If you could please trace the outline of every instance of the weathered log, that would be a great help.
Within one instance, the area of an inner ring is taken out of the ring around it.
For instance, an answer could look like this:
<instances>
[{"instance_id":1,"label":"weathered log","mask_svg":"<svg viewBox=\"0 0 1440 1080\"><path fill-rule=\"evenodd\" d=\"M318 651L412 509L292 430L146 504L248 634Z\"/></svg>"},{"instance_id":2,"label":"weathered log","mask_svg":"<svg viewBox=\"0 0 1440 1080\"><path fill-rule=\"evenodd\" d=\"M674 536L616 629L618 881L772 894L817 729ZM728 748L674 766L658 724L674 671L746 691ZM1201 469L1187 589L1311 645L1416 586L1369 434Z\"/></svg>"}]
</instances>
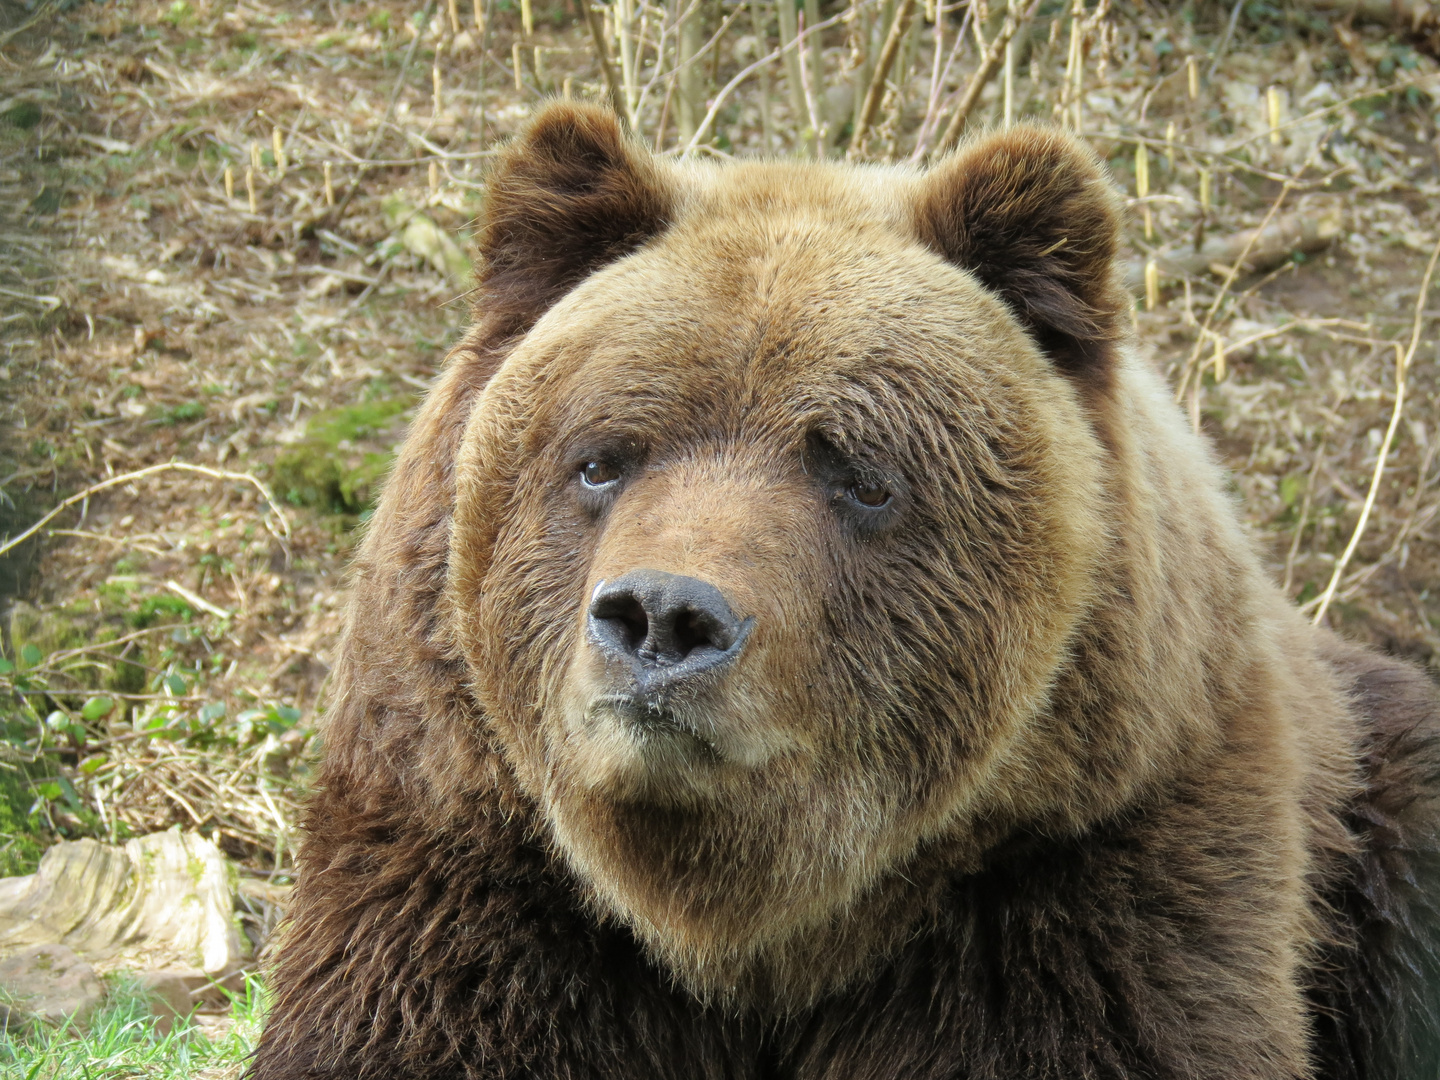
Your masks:
<instances>
[{"instance_id":1,"label":"weathered log","mask_svg":"<svg viewBox=\"0 0 1440 1080\"><path fill-rule=\"evenodd\" d=\"M1241 274L1265 272L1281 265L1298 254L1309 255L1325 249L1343 232L1343 220L1339 202L1327 200L1314 202L1292 213L1278 216L1260 233L1254 229L1225 236L1212 236L1197 250L1188 244L1158 251L1154 257L1162 277L1194 277L1209 273L1222 278L1241 256L1246 256ZM1127 280L1133 289L1143 288L1145 258L1127 262Z\"/></svg>"},{"instance_id":2,"label":"weathered log","mask_svg":"<svg viewBox=\"0 0 1440 1080\"><path fill-rule=\"evenodd\" d=\"M1440 7L1428 0L1309 0L1308 6L1316 11L1333 13L1342 16L1353 13L1354 17L1367 21L1407 28L1411 31L1417 31L1435 24L1440 13Z\"/></svg>"},{"instance_id":3,"label":"weathered log","mask_svg":"<svg viewBox=\"0 0 1440 1080\"><path fill-rule=\"evenodd\" d=\"M123 957L148 964L185 965L210 974L229 973L245 961L245 948L233 920L234 872L216 846L204 837L174 830L133 839L118 847L87 839L56 844L45 853L35 875L0 879L0 954L31 945L63 944L91 962Z\"/></svg>"}]
</instances>

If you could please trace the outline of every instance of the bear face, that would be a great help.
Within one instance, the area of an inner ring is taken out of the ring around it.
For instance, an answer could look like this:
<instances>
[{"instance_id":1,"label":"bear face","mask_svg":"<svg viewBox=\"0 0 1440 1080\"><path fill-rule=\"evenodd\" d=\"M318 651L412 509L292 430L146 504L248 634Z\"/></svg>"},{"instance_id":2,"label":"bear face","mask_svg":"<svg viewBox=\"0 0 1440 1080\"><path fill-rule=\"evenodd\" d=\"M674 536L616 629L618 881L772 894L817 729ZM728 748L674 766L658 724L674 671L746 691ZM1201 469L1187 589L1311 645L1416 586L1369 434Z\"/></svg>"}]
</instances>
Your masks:
<instances>
[{"instance_id":1,"label":"bear face","mask_svg":"<svg viewBox=\"0 0 1440 1080\"><path fill-rule=\"evenodd\" d=\"M696 994L814 994L867 956L836 944L835 934L929 846L962 860L981 817L1043 815L1055 806L1006 807L996 763L1023 760L1076 628L1086 614L1105 547L1100 441L1085 417L1086 384L1113 316L1076 288L1105 286L1116 218L1094 162L1053 136L1024 130L935 175L895 177L782 165L662 170L625 145L608 118L570 109L545 117L497 177L488 245L509 240L508 201L523 224L495 275L524 281L523 295L568 259L567 292L536 321L477 398L458 457L448 603L479 702L522 789L541 809L554 842L604 913L625 920ZM1053 213L1088 227L1062 199L1040 206L1012 163L998 163L1002 191L987 190L983 170L997 153L1062 171L1101 235L1047 236ZM587 221L615 229L630 210L622 235L650 237L641 249L616 260L611 241L580 247ZM565 206L619 192L610 214ZM1090 258L1102 256L1099 279L1054 254ZM556 241L533 220L537 204L555 214ZM1023 214L1028 227L1006 232L1005 214ZM817 935L835 964L814 965Z\"/></svg>"}]
</instances>

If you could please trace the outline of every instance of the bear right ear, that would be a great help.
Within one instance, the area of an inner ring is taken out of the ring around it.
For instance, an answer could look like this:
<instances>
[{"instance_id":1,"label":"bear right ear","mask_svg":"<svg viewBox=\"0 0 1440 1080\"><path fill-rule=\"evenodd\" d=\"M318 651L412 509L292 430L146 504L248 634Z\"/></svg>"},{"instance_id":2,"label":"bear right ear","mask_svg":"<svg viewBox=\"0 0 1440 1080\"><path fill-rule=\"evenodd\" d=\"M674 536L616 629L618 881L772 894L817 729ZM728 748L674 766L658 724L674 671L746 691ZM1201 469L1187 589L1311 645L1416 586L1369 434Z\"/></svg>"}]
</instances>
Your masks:
<instances>
[{"instance_id":1,"label":"bear right ear","mask_svg":"<svg viewBox=\"0 0 1440 1080\"><path fill-rule=\"evenodd\" d=\"M668 227L673 196L650 155L624 137L613 112L595 107L557 102L543 110L524 134L505 150L489 180L479 243L481 261L477 315L501 319L510 333L523 332L563 295L595 270L633 251Z\"/></svg>"}]
</instances>

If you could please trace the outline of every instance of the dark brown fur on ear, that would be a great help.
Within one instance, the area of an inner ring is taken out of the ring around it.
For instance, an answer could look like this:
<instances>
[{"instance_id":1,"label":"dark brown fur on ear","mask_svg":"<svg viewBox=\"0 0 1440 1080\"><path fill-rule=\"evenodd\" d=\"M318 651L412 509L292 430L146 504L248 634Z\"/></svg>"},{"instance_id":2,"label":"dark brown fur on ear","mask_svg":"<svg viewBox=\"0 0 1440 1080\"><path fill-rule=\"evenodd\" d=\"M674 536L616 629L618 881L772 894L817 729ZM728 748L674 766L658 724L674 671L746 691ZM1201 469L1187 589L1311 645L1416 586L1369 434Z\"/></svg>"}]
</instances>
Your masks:
<instances>
[{"instance_id":1,"label":"dark brown fur on ear","mask_svg":"<svg viewBox=\"0 0 1440 1080\"><path fill-rule=\"evenodd\" d=\"M1093 153L1081 142L1057 130L1020 126L969 144L938 165L926 179L916 210L916 228L922 240L946 259L966 269L1001 296L1059 367L1075 375L1102 373L1109 345L1121 336L1129 297L1116 279L1115 264L1121 218L1119 199Z\"/></svg>"},{"instance_id":2,"label":"dark brown fur on ear","mask_svg":"<svg viewBox=\"0 0 1440 1080\"><path fill-rule=\"evenodd\" d=\"M569 289L598 268L629 253L667 228L672 197L648 153L626 140L613 113L598 107L556 103L543 110L525 133L507 148L489 181L486 208L479 243L482 258L476 314L513 320L513 332L523 332Z\"/></svg>"}]
</instances>

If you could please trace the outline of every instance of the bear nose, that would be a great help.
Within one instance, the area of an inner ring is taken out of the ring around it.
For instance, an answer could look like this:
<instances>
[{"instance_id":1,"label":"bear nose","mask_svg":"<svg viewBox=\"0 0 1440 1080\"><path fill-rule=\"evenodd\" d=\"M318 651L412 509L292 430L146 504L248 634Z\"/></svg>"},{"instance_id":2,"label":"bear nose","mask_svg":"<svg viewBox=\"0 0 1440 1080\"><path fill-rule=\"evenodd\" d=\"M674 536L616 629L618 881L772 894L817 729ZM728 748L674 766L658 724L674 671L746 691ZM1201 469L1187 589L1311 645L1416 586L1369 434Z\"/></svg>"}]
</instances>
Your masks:
<instances>
[{"instance_id":1,"label":"bear nose","mask_svg":"<svg viewBox=\"0 0 1440 1080\"><path fill-rule=\"evenodd\" d=\"M645 690L659 683L669 685L728 665L740 654L754 619L739 620L717 587L700 579L643 568L596 587L588 613L589 637L607 658L625 662Z\"/></svg>"}]
</instances>

